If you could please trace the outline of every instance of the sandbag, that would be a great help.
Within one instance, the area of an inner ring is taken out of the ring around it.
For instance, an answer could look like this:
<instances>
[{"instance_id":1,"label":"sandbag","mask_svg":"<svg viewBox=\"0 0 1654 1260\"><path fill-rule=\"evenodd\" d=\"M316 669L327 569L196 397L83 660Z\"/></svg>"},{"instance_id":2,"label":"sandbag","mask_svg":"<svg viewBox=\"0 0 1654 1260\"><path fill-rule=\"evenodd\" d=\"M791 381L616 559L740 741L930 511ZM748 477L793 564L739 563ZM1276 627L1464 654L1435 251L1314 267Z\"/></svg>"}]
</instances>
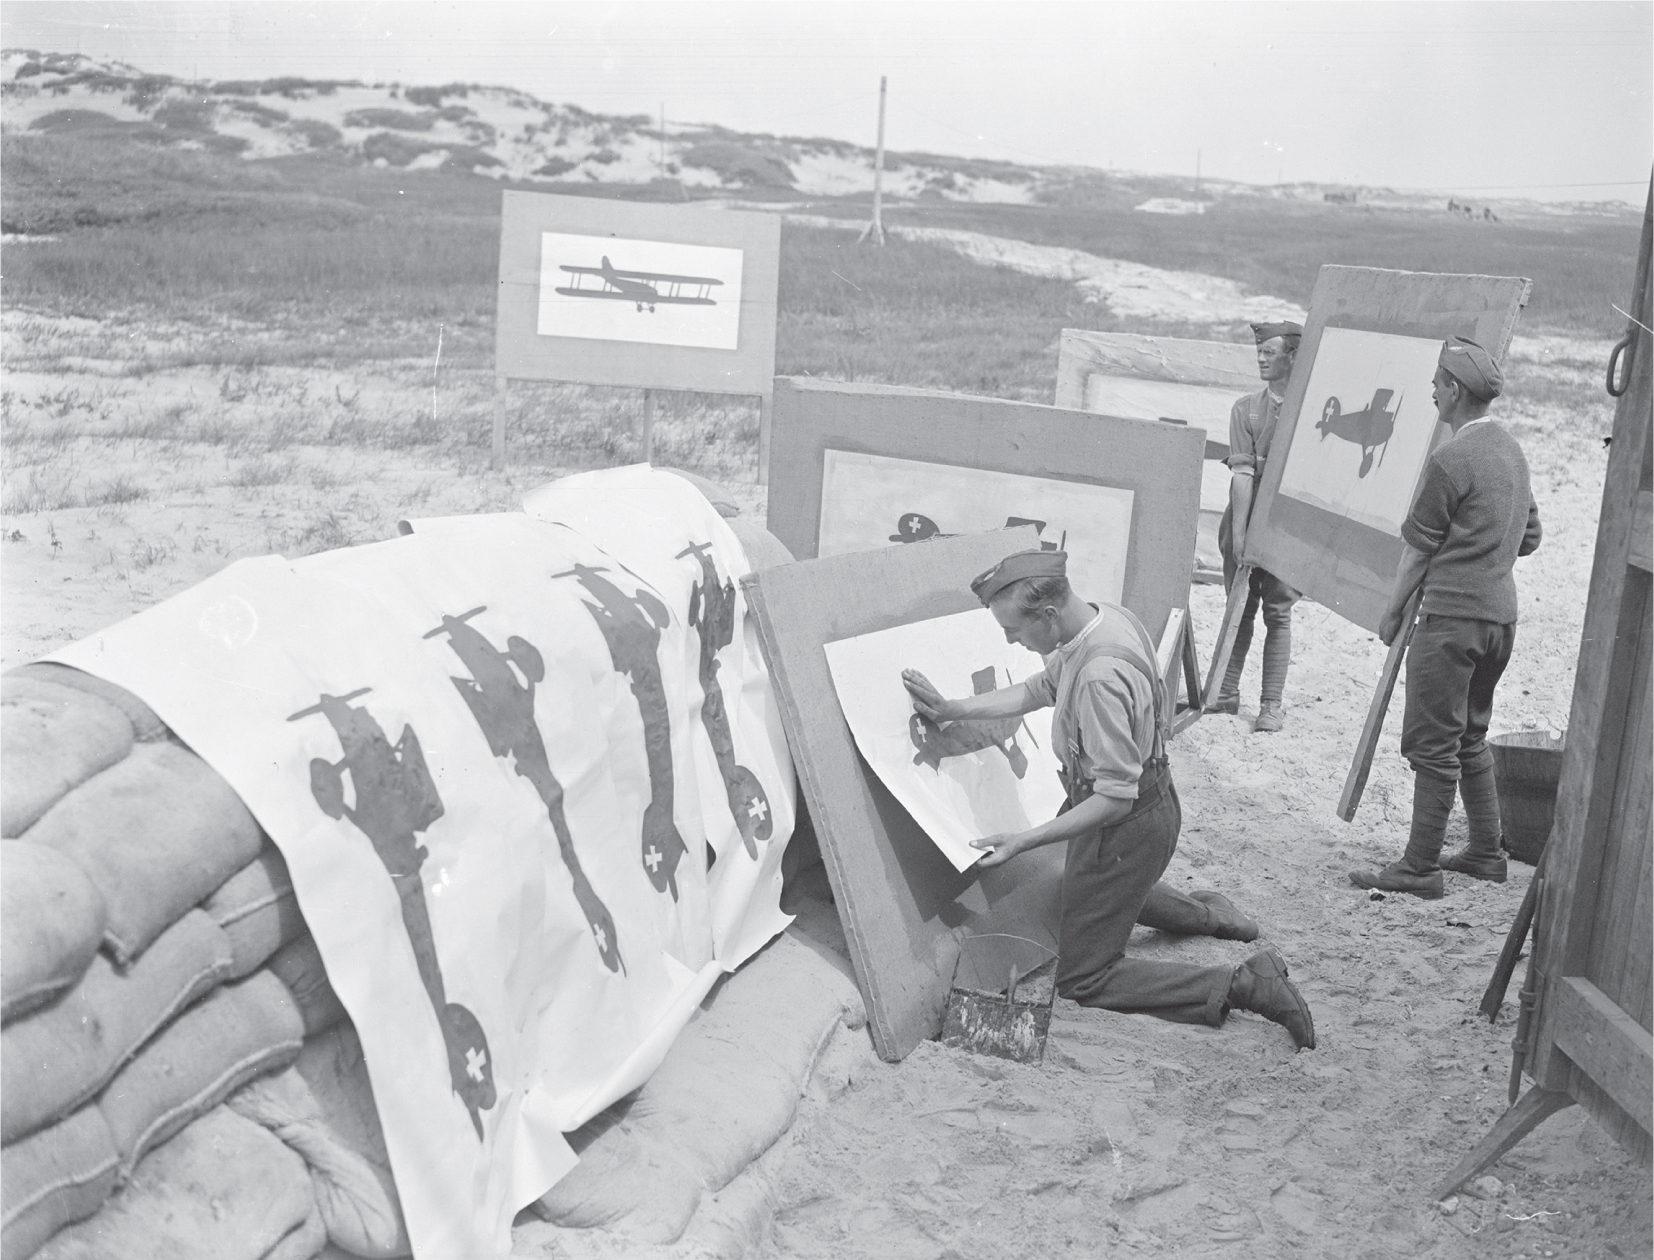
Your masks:
<instances>
[{"instance_id":1,"label":"sandbag","mask_svg":"<svg viewBox=\"0 0 1654 1260\"><path fill-rule=\"evenodd\" d=\"M106 923L106 908L101 894L73 859L55 849L22 841L0 841L0 1020L7 1022L55 999L79 980L98 951Z\"/></svg>"},{"instance_id":2,"label":"sandbag","mask_svg":"<svg viewBox=\"0 0 1654 1260\"><path fill-rule=\"evenodd\" d=\"M29 841L53 847L75 859L102 894L107 908L105 943L124 966L164 930L258 855L265 838L251 814L218 772L182 745L167 742L136 745L124 760L91 779L52 807L26 834Z\"/></svg>"},{"instance_id":3,"label":"sandbag","mask_svg":"<svg viewBox=\"0 0 1654 1260\"><path fill-rule=\"evenodd\" d=\"M136 741L148 742L167 738L169 729L148 705L134 694L119 686L95 675L73 667L53 662L34 662L17 668L6 675L49 682L90 694L120 709L128 717Z\"/></svg>"},{"instance_id":4,"label":"sandbag","mask_svg":"<svg viewBox=\"0 0 1654 1260\"><path fill-rule=\"evenodd\" d=\"M130 722L120 710L96 696L41 680L20 676L13 672L0 679L0 765L4 772L5 790L0 799L0 837L17 838L72 789L126 757L135 743Z\"/></svg>"},{"instance_id":5,"label":"sandbag","mask_svg":"<svg viewBox=\"0 0 1654 1260\"><path fill-rule=\"evenodd\" d=\"M192 910L161 935L126 972L118 971L104 954L97 957L79 984L54 1005L0 1030L0 1065L8 1087L0 1091L0 1140L8 1143L63 1116L97 1094L121 1066L173 1017L231 975L231 949L225 934L200 910Z\"/></svg>"},{"instance_id":6,"label":"sandbag","mask_svg":"<svg viewBox=\"0 0 1654 1260\"><path fill-rule=\"evenodd\" d=\"M333 1107L323 1108L296 1067L258 1078L230 1097L226 1105L238 1114L265 1127L303 1157L311 1175L313 1193L330 1242L353 1255L379 1260L410 1255L411 1248L394 1183L380 1137L377 1162L348 1146L344 1132L335 1130ZM366 1090L365 1066L358 1065L368 1108L372 1107L371 1091Z\"/></svg>"},{"instance_id":7,"label":"sandbag","mask_svg":"<svg viewBox=\"0 0 1654 1260\"><path fill-rule=\"evenodd\" d=\"M264 1072L278 1070L298 1057L304 1034L297 1008L282 983L269 971L260 971L249 979L220 988L178 1018L144 1048L106 1087L98 1101L121 1156L124 1175L151 1149L212 1108L243 1083Z\"/></svg>"},{"instance_id":8,"label":"sandbag","mask_svg":"<svg viewBox=\"0 0 1654 1260\"><path fill-rule=\"evenodd\" d=\"M324 1249L326 1237L303 1161L264 1129L220 1106L211 1110L143 1159L126 1185L94 1217L61 1231L38 1254L41 1260L131 1260L136 1257L172 1260L308 1260Z\"/></svg>"},{"instance_id":9,"label":"sandbag","mask_svg":"<svg viewBox=\"0 0 1654 1260\"><path fill-rule=\"evenodd\" d=\"M285 985L298 1006L306 1037L314 1036L346 1019L347 1013L328 980L321 956L312 936L305 932L271 956L268 967Z\"/></svg>"},{"instance_id":10,"label":"sandbag","mask_svg":"<svg viewBox=\"0 0 1654 1260\"><path fill-rule=\"evenodd\" d=\"M267 841L257 857L203 902L201 907L228 936L234 956L234 976L241 979L263 965L279 948L303 934L305 926L285 863L276 845Z\"/></svg>"},{"instance_id":11,"label":"sandbag","mask_svg":"<svg viewBox=\"0 0 1654 1260\"><path fill-rule=\"evenodd\" d=\"M676 1242L686 1228L703 1191L718 1192L788 1129L821 1048L839 1023L857 1027L866 1017L853 981L787 933L783 934L720 985L682 1032L649 1082L633 1097L615 1105L570 1138L582 1161L535 1204L539 1216L565 1228L605 1225L636 1238L658 1244Z\"/></svg>"},{"instance_id":12,"label":"sandbag","mask_svg":"<svg viewBox=\"0 0 1654 1260\"><path fill-rule=\"evenodd\" d=\"M88 1106L55 1125L0 1150L0 1200L4 1205L0 1226L0 1252L9 1260L24 1260L64 1226L94 1214L113 1190L118 1176L119 1156L107 1125L98 1107Z\"/></svg>"},{"instance_id":13,"label":"sandbag","mask_svg":"<svg viewBox=\"0 0 1654 1260\"><path fill-rule=\"evenodd\" d=\"M740 509L726 488L719 484L699 474L676 468L657 467L656 471L668 473L688 481L703 495L718 514L726 519L737 517L740 513Z\"/></svg>"},{"instance_id":14,"label":"sandbag","mask_svg":"<svg viewBox=\"0 0 1654 1260\"><path fill-rule=\"evenodd\" d=\"M753 572L757 572L782 565L793 563L795 559L784 543L766 529L754 518L738 516L726 521L741 544Z\"/></svg>"}]
</instances>

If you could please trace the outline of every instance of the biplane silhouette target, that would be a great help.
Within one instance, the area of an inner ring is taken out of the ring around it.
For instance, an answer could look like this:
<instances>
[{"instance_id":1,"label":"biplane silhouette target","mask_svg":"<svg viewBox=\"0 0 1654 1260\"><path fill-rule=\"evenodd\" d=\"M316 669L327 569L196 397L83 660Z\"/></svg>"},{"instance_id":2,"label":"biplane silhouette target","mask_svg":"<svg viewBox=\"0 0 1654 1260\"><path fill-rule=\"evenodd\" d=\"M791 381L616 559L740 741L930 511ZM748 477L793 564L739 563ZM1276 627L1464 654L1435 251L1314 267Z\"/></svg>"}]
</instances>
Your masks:
<instances>
[{"instance_id":1,"label":"biplane silhouette target","mask_svg":"<svg viewBox=\"0 0 1654 1260\"><path fill-rule=\"evenodd\" d=\"M560 269L574 277L570 284L556 287L555 292L569 297L633 302L638 313L654 313L658 304L675 305L716 306L718 302L710 296L711 289L725 282L715 277L682 275L645 271L628 271L615 268L607 255L602 255L599 267L560 264ZM602 287L586 287L586 277L597 277Z\"/></svg>"}]
</instances>

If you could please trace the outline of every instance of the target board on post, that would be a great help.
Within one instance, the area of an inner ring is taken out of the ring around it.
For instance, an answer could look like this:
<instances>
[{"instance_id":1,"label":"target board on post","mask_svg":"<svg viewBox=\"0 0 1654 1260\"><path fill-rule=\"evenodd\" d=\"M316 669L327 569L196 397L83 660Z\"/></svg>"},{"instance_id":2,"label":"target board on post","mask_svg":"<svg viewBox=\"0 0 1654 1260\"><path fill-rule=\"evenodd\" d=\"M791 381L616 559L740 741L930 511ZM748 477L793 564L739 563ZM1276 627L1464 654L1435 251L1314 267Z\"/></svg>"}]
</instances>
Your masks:
<instances>
[{"instance_id":1,"label":"target board on post","mask_svg":"<svg viewBox=\"0 0 1654 1260\"><path fill-rule=\"evenodd\" d=\"M686 204L664 205L506 190L502 202L496 334L496 401L492 453L496 467L503 465L506 383L514 379L635 387L645 390L643 457L650 460L654 390L757 396L760 404L759 480L764 481L774 361L779 243L779 217Z\"/></svg>"}]
</instances>

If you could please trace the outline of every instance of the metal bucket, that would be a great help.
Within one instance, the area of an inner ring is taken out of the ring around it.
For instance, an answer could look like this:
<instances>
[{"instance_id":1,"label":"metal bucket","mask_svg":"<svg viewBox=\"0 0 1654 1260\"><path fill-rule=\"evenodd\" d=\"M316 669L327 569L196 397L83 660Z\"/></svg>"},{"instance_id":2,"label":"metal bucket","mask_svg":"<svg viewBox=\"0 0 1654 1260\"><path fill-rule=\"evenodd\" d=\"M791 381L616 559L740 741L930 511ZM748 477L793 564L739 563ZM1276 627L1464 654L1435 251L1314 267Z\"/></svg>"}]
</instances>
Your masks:
<instances>
[{"instance_id":1,"label":"metal bucket","mask_svg":"<svg viewBox=\"0 0 1654 1260\"><path fill-rule=\"evenodd\" d=\"M1553 735L1547 732L1522 732L1491 737L1488 742L1493 756L1504 844L1513 858L1531 865L1536 864L1552 828L1566 734Z\"/></svg>"}]
</instances>

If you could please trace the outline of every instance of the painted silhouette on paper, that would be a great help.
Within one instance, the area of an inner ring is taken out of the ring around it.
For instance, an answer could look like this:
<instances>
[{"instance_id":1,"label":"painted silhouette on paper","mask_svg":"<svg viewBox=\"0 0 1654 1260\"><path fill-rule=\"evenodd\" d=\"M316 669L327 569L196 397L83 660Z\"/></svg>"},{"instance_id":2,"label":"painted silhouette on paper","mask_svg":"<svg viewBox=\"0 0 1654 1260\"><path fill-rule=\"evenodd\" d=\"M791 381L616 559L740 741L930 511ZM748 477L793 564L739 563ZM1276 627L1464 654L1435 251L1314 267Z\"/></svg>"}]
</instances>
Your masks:
<instances>
[{"instance_id":1,"label":"painted silhouette on paper","mask_svg":"<svg viewBox=\"0 0 1654 1260\"><path fill-rule=\"evenodd\" d=\"M718 303L710 296L712 288L722 286L724 281L714 277L622 270L615 268L604 254L597 268L564 264L559 268L573 278L568 284L554 289L559 294L576 298L628 301L634 303L638 313L655 313L656 304L714 306ZM596 277L599 287L586 287L585 277Z\"/></svg>"},{"instance_id":2,"label":"painted silhouette on paper","mask_svg":"<svg viewBox=\"0 0 1654 1260\"><path fill-rule=\"evenodd\" d=\"M1395 421L1400 409L1401 398L1397 396L1393 407L1389 403L1395 392L1389 389L1376 389L1368 407L1352 412L1342 412L1339 398L1330 396L1324 404L1321 418L1314 425L1323 440L1330 435L1355 444L1361 448L1362 456L1357 476L1364 478L1373 467L1375 450L1379 453L1380 466L1394 431Z\"/></svg>"},{"instance_id":3,"label":"painted silhouette on paper","mask_svg":"<svg viewBox=\"0 0 1654 1260\"><path fill-rule=\"evenodd\" d=\"M719 668L718 653L733 642L735 614L735 589L732 581L721 581L710 555L710 544L693 544L677 557L695 556L703 578L692 587L688 618L700 639L699 679L703 690L702 719L725 786L728 803L749 857L757 858L757 842L769 840L773 827L766 792L753 772L737 763L724 693L717 676Z\"/></svg>"},{"instance_id":4,"label":"painted silhouette on paper","mask_svg":"<svg viewBox=\"0 0 1654 1260\"><path fill-rule=\"evenodd\" d=\"M910 739L917 750L912 763L939 770L943 759L970 754L992 747L1005 755L1017 779L1024 777L1028 768L1027 756L1015 740L1023 719L1019 717L978 721L954 721L941 728L915 711L909 722ZM995 669L989 666L972 674L973 692L979 695L995 690Z\"/></svg>"},{"instance_id":5,"label":"painted silhouette on paper","mask_svg":"<svg viewBox=\"0 0 1654 1260\"><path fill-rule=\"evenodd\" d=\"M429 851L416 838L445 813L414 728L406 724L394 747L371 713L348 702L371 691L364 687L343 696L321 695L318 704L291 715L289 722L321 713L337 733L344 756L337 763L314 757L310 764L311 792L319 807L332 819L346 818L369 839L398 892L405 929L422 979L444 1037L452 1088L467 1109L480 1141L484 1135L480 1112L495 1106L496 1092L487 1040L479 1021L465 1006L447 1002L420 871ZM347 802L345 780L348 772L354 803Z\"/></svg>"},{"instance_id":6,"label":"painted silhouette on paper","mask_svg":"<svg viewBox=\"0 0 1654 1260\"><path fill-rule=\"evenodd\" d=\"M624 970L615 922L582 868L565 814L563 788L551 770L546 747L534 715L535 688L545 676L543 658L534 645L515 635L508 637L503 653L467 622L486 609L484 605L457 616L444 615L440 627L425 634L427 639L446 633L450 645L472 677L450 677L481 728L495 757L510 761L517 775L529 780L544 804L577 900L603 962L612 973Z\"/></svg>"},{"instance_id":7,"label":"painted silhouette on paper","mask_svg":"<svg viewBox=\"0 0 1654 1260\"><path fill-rule=\"evenodd\" d=\"M911 512L898 517L897 532L888 536L889 542L906 544L954 536L940 531L939 526L929 517L919 513ZM1008 515L1004 528L1011 528L1024 525L1033 525L1038 533L1043 533L1047 521ZM1066 530L1060 542L1041 538L1040 546L1042 550L1051 551L1062 549L1066 542Z\"/></svg>"},{"instance_id":8,"label":"painted silhouette on paper","mask_svg":"<svg viewBox=\"0 0 1654 1260\"><path fill-rule=\"evenodd\" d=\"M615 670L630 678L644 728L646 758L651 785L651 800L644 813L640 857L653 887L678 899L676 871L687 849L673 818L675 789L672 756L669 708L657 650L664 630L670 623L670 609L641 583L634 595L628 595L602 574L608 570L576 563L571 570L553 577L574 576L595 600L583 600L606 641Z\"/></svg>"}]
</instances>

